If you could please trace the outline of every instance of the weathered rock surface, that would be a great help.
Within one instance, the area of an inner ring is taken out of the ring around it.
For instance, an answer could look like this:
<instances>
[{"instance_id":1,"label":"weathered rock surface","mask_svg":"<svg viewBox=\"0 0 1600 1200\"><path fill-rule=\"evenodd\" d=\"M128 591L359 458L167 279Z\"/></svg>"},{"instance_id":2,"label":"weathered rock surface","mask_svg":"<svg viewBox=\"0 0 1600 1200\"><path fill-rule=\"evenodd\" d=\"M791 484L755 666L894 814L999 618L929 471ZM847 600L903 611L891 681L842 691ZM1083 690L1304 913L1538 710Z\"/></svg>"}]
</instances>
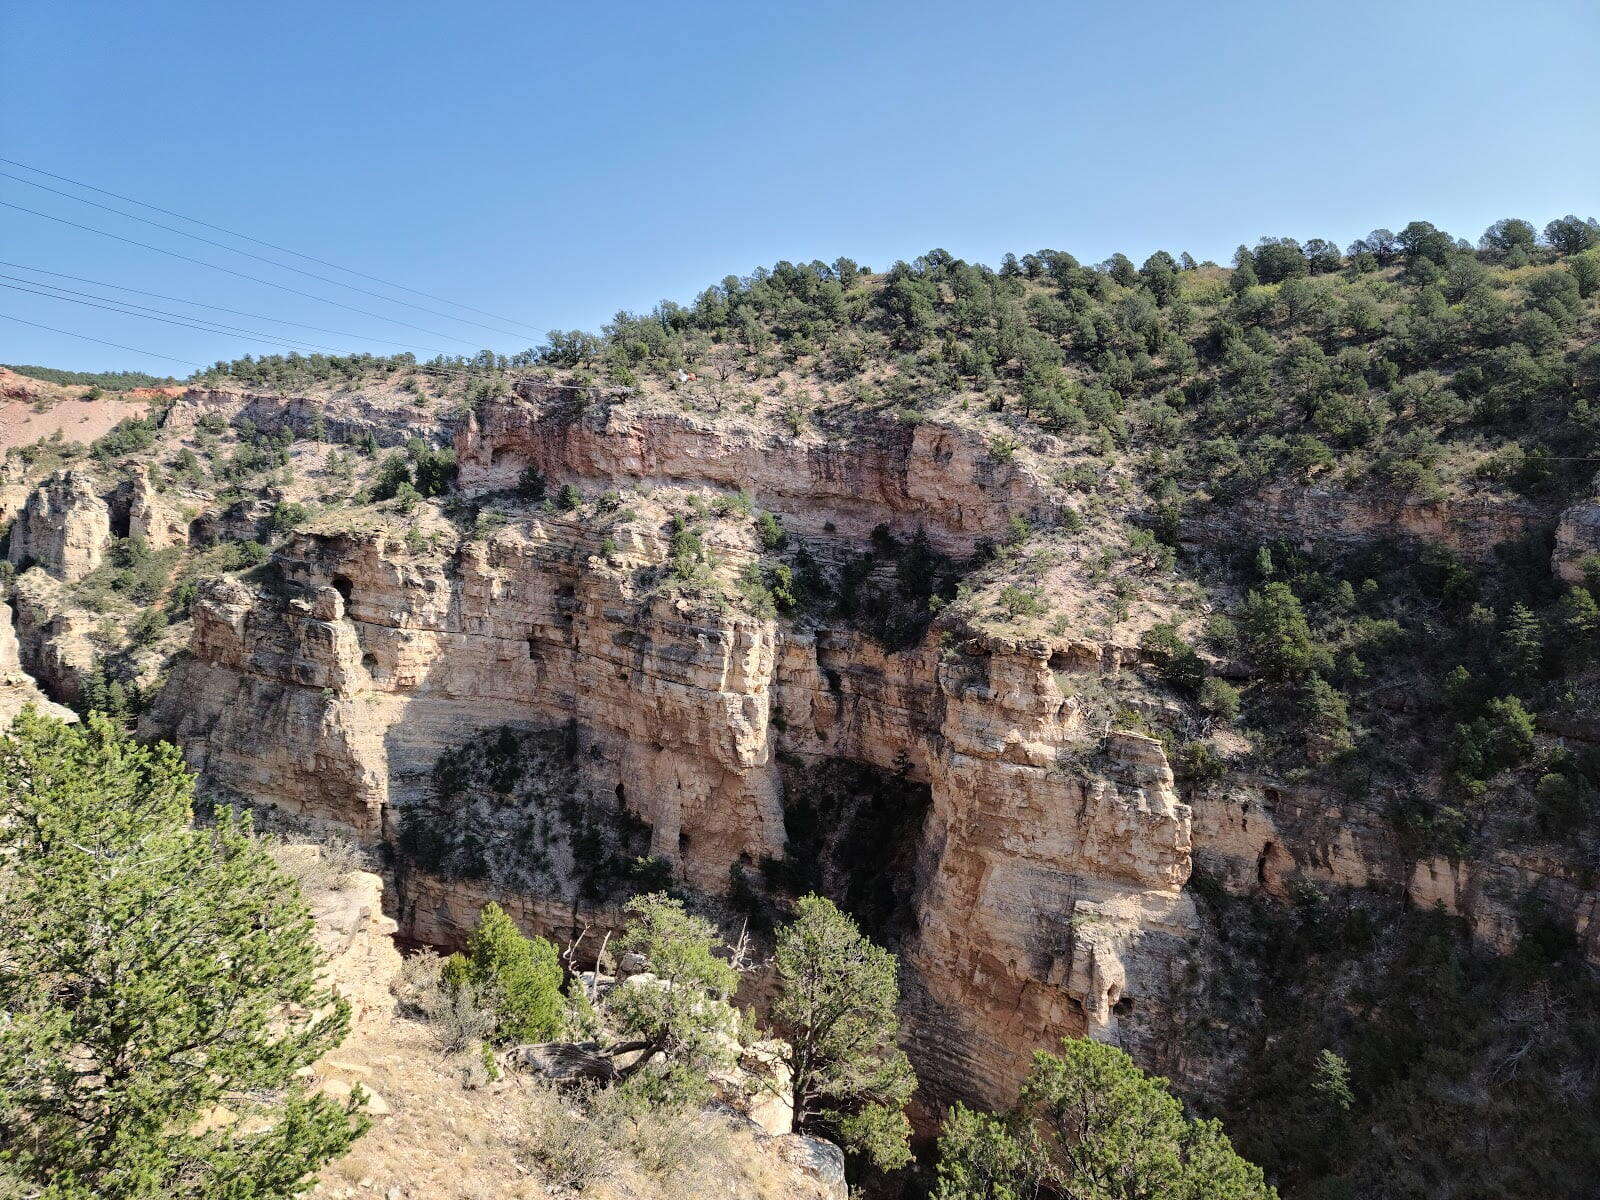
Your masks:
<instances>
[{"instance_id":1,"label":"weathered rock surface","mask_svg":"<svg viewBox=\"0 0 1600 1200\"><path fill-rule=\"evenodd\" d=\"M946 661L932 645L893 655L851 631L803 631L638 589L633 572L604 565L577 520L538 514L444 559L412 555L387 532L299 534L278 557L283 594L254 593L235 581L210 585L196 602L191 658L180 664L145 729L175 736L211 788L357 831L371 841L395 835L397 812L426 793L435 761L478 728L572 726L589 791L619 798L650 830L650 848L699 891L725 893L735 868L785 856L784 787L777 751L802 759L845 758L905 772L930 786L934 809L920 838L919 931L906 946L918 996L911 1037L925 1071L952 1096L986 1080L997 1096L1020 1080L1030 1051L1065 1033L1117 1032L1126 994L1159 983L1164 966L1143 964L1147 940L1163 961L1181 950L1191 914L1180 890L1188 873L1189 821L1157 743L1119 734L1082 762L1065 761L1066 748L1086 740L1075 700L1058 684L1050 650L976 645ZM497 897L530 927L570 935L574 895L507 896L490 881L443 881L406 873L398 906L408 936L457 943L484 901ZM1119 662L1118 651L1089 644L1056 651L1055 664ZM660 537L639 534L620 553L654 562L666 555Z\"/></svg>"},{"instance_id":2,"label":"weathered rock surface","mask_svg":"<svg viewBox=\"0 0 1600 1200\"><path fill-rule=\"evenodd\" d=\"M212 583L195 603L192 645L142 729L177 739L210 788L395 845L410 811L430 796L441 755L496 727L567 732L580 779L564 822L622 812L648 830L648 848L694 890L717 896L791 851L787 815L812 803L792 772L837 759L865 765L926 790L927 809L903 814L905 846L883 846L872 864L901 899L907 1039L933 1105L958 1097L1007 1104L1033 1053L1064 1035L1092 1035L1140 1050L1167 1025L1167 995L1183 976L1202 931L1185 885L1196 857L1228 887L1287 896L1294 881L1405 888L1421 904L1444 898L1498 944L1515 930L1515 886L1561 887L1594 941L1594 896L1557 864L1505 862L1487 888L1482 867L1418 875L1402 859L1378 812L1248 778L1182 801L1159 742L1105 727L1089 729L1080 698L1139 658L1136 649L1070 632L1036 643L999 642L947 621L920 644L893 653L851 628L793 624L661 591L655 568L667 558L667 531L629 524L603 556L601 533L574 515L526 510L505 526L447 552L408 550L402 529L310 527L276 554L277 584ZM721 429L689 416L558 400L535 385L469 419L456 440L466 490L510 489L525 467L593 491L626 483L744 488L823 554L846 553L880 523L902 532L924 528L936 545L958 553L1001 531L1012 513L1047 513L1048 493L1022 465L995 460L984 445L936 423L869 430L847 444ZM484 902L497 899L525 926L566 941L584 927L612 927L619 916L584 897L566 861L539 887L421 872L401 859L392 906L407 937L459 945ZM1474 557L1525 531L1526 512L1448 510L1400 519ZM1270 519L1286 529L1306 514L1287 499ZM1334 523L1355 539L1369 515L1346 513ZM714 550L735 565L752 550L731 542Z\"/></svg>"},{"instance_id":3,"label":"weathered rock surface","mask_svg":"<svg viewBox=\"0 0 1600 1200\"><path fill-rule=\"evenodd\" d=\"M38 487L29 497L12 527L8 555L9 561L17 565L37 565L56 578L68 582L77 581L100 565L112 543L111 510L96 490L95 480L80 470L66 470L57 473Z\"/></svg>"},{"instance_id":4,"label":"weathered rock surface","mask_svg":"<svg viewBox=\"0 0 1600 1200\"><path fill-rule=\"evenodd\" d=\"M805 536L863 541L879 523L902 535L923 529L937 549L967 553L977 540L1003 536L1012 515L1042 519L1055 508L1044 483L1019 461L997 457L977 435L932 421L912 425L892 420L853 427L848 437L831 438L813 430L795 438L757 429L731 428L686 414L612 407L599 398L586 406L575 403L570 392L527 381L516 396L469 417L455 435L462 487L471 492L513 488L523 468L532 465L553 482L668 484L748 490L765 507L784 513L790 528Z\"/></svg>"},{"instance_id":5,"label":"weathered rock surface","mask_svg":"<svg viewBox=\"0 0 1600 1200\"><path fill-rule=\"evenodd\" d=\"M1535 503L1486 498L1453 498L1437 501L1400 496L1384 502L1334 486L1271 485L1225 509L1208 511L1183 523L1185 540L1203 541L1249 535L1259 540L1282 538L1299 543L1313 533L1319 542L1357 544L1381 537L1408 537L1424 543L1443 547L1472 561L1492 560L1496 547L1521 540L1548 523L1554 515Z\"/></svg>"},{"instance_id":6,"label":"weathered rock surface","mask_svg":"<svg viewBox=\"0 0 1600 1200\"><path fill-rule=\"evenodd\" d=\"M20 661L18 640L13 624L13 614L9 606L0 603L0 730L5 729L26 705L33 704L43 713L63 720L74 721L78 718L72 711L47 699L31 675L25 672Z\"/></svg>"},{"instance_id":7,"label":"weathered rock surface","mask_svg":"<svg viewBox=\"0 0 1600 1200\"><path fill-rule=\"evenodd\" d=\"M92 632L100 617L69 603L68 588L43 570L35 568L17 577L12 599L21 666L50 696L64 703L75 703L80 697L82 688L94 669L97 651Z\"/></svg>"},{"instance_id":8,"label":"weathered rock surface","mask_svg":"<svg viewBox=\"0 0 1600 1200\"><path fill-rule=\"evenodd\" d=\"M1581 582L1585 576L1581 562L1587 557L1600 554L1600 500L1593 499L1570 507L1562 513L1556 529L1555 544L1552 556L1552 569L1562 579L1570 583Z\"/></svg>"},{"instance_id":9,"label":"weathered rock surface","mask_svg":"<svg viewBox=\"0 0 1600 1200\"><path fill-rule=\"evenodd\" d=\"M140 469L132 475L126 486L127 523L129 536L143 539L150 550L161 550L174 545L186 545L188 541L188 522L184 519L181 509L166 497L160 494L152 484L147 470Z\"/></svg>"}]
</instances>

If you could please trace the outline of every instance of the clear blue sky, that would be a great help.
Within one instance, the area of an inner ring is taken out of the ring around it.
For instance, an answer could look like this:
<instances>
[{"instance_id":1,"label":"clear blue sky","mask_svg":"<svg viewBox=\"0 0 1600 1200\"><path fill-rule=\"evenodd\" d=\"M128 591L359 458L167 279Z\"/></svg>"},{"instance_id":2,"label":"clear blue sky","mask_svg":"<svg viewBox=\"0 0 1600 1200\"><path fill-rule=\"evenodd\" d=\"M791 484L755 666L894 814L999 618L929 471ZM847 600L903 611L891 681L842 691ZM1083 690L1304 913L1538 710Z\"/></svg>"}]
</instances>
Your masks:
<instances>
[{"instance_id":1,"label":"clear blue sky","mask_svg":"<svg viewBox=\"0 0 1600 1200\"><path fill-rule=\"evenodd\" d=\"M539 326L595 328L619 308L641 309L773 260L849 257L878 268L936 247L992 264L1007 250L1067 249L1086 261L1162 248L1220 260L1263 234L1349 239L1419 218L1474 239L1492 219L1600 212L1600 6L1591 0L1327 2L855 2L546 4L505 0L276 0L271 4L184 0L11 0L0 6L0 154ZM161 244L465 338L424 335L0 208L0 259L340 329L358 337L299 336L343 347L384 351L383 337L454 351L519 349L539 339L492 334L330 289L0 178L0 198ZM199 333L0 290L0 312L199 362L274 349L254 338ZM188 372L186 368L0 320L0 361Z\"/></svg>"}]
</instances>

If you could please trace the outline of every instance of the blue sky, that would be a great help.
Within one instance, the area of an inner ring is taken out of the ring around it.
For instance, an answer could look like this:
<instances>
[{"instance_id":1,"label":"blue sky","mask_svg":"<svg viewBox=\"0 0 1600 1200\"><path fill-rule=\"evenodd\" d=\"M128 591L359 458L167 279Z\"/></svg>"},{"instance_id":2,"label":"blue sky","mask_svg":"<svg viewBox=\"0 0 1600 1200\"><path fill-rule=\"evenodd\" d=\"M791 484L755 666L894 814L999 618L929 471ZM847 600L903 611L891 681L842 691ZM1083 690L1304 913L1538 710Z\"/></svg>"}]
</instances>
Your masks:
<instances>
[{"instance_id":1,"label":"blue sky","mask_svg":"<svg viewBox=\"0 0 1600 1200\"><path fill-rule=\"evenodd\" d=\"M981 2L544 4L470 0L276 0L272 5L160 0L11 0L0 8L0 154L540 327L596 327L619 308L642 309L763 263L847 256L878 268L938 246L979 262L1050 246L1094 262L1120 250L1139 260L1157 247L1220 260L1263 234L1349 239L1420 217L1472 239L1494 218L1600 212L1600 7L1591 0L1425 3ZM391 351L384 338L433 350L519 349L540 339L522 327L495 334L331 288L0 178L0 199L170 247L434 330L426 335L0 207L0 259L339 330L295 335L342 348ZM260 338L194 332L0 289L0 312L199 363L276 348ZM0 320L0 361L187 373L187 367ZM277 325L218 315L237 326L291 333Z\"/></svg>"}]
</instances>

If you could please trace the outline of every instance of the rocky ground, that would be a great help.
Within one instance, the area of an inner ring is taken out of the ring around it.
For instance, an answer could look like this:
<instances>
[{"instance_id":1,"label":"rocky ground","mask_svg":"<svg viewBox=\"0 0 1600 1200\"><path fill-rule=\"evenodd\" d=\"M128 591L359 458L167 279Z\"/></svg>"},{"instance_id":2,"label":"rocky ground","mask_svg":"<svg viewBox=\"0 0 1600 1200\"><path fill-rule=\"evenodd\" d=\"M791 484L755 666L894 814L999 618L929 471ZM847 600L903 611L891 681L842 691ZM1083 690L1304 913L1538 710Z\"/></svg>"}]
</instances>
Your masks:
<instances>
[{"instance_id":1,"label":"rocky ground","mask_svg":"<svg viewBox=\"0 0 1600 1200\"><path fill-rule=\"evenodd\" d=\"M554 1094L535 1077L508 1066L504 1078L491 1082L470 1056L441 1054L427 1023L403 1015L395 1000L404 961L394 943L395 923L383 915L382 881L374 874L331 866L314 846L289 845L281 852L307 887L330 980L353 1007L352 1031L343 1044L312 1068L311 1086L340 1097L362 1088L373 1125L347 1155L328 1166L310 1195L325 1198L382 1197L386 1200L493 1200L577 1194L543 1173L528 1146ZM842 1200L843 1179L797 1163L826 1162L804 1139L768 1135L740 1117L707 1112L692 1135L697 1169L677 1184L626 1168L584 1189L583 1195L609 1200L675 1200L714 1195L734 1200Z\"/></svg>"}]
</instances>

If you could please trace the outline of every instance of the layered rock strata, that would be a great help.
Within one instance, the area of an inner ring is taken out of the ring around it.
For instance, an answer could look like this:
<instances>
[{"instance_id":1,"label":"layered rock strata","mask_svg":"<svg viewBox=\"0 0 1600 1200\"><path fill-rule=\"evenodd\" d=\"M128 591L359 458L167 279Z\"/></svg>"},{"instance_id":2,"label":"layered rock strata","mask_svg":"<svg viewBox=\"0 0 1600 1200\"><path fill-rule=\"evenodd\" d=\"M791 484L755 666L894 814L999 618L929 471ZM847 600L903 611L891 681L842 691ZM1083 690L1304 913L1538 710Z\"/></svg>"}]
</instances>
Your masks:
<instances>
[{"instance_id":1,"label":"layered rock strata","mask_svg":"<svg viewBox=\"0 0 1600 1200\"><path fill-rule=\"evenodd\" d=\"M439 757L481 729L570 727L587 805L612 799L649 828L649 850L698 892L727 893L735 875L786 855L786 802L779 753L791 760L850 758L927 784L933 809L916 839L916 925L904 947L914 981L913 1046L943 1095L969 1094L976 1079L993 1098L1015 1085L1032 1050L1063 1033L1116 1035L1132 994L1156 983L1192 923L1181 889L1188 871L1189 810L1177 802L1159 744L1136 735L1092 736L1072 695L1073 672L1118 668L1123 650L1091 644L1021 648L971 641L959 652L942 652L934 642L892 655L852 631L798 629L641 587L639 568L666 556L662 535L631 533L609 566L575 518L533 515L445 558L411 554L393 532L301 533L277 556L280 586L256 592L235 581L212 583L195 603L193 644L144 728L177 739L212 790L355 831L368 841L393 840L406 807L426 799ZM447 944L458 941L486 898L509 899L491 880L446 881L409 874L399 910L408 935ZM570 936L577 896L510 896L512 910L534 928ZM1161 943L1153 966L1142 958L1146 941Z\"/></svg>"}]
</instances>

